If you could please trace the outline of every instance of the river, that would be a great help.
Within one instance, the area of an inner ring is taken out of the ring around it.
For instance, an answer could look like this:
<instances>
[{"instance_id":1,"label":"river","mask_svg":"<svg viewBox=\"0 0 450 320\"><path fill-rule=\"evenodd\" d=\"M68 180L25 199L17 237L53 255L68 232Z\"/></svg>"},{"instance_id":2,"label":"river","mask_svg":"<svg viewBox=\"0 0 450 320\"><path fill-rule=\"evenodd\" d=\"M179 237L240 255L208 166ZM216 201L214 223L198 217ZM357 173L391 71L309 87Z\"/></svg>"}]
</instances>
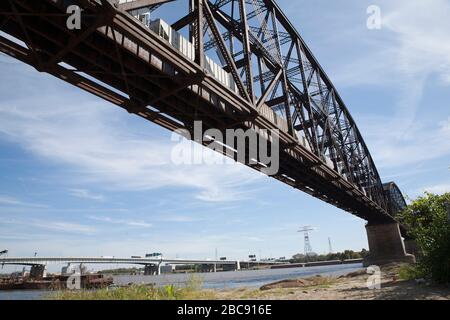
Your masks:
<instances>
[{"instance_id":1,"label":"river","mask_svg":"<svg viewBox=\"0 0 450 320\"><path fill-rule=\"evenodd\" d=\"M202 281L204 288L222 289L244 287L255 288L265 284L281 280L313 276L315 275L330 276L338 276L352 272L362 268L362 263L356 264L338 265L285 269L271 269L230 272L204 273L195 274L196 278ZM114 276L114 283L118 285L126 285L130 283L141 284L147 284L152 283L159 286L162 285L172 284L182 286L191 279L192 275L188 274L168 274L166 275L153 276L135 275L128 275ZM44 298L50 292L39 290L19 290L17 291L0 291L0 300L39 300Z\"/></svg>"}]
</instances>

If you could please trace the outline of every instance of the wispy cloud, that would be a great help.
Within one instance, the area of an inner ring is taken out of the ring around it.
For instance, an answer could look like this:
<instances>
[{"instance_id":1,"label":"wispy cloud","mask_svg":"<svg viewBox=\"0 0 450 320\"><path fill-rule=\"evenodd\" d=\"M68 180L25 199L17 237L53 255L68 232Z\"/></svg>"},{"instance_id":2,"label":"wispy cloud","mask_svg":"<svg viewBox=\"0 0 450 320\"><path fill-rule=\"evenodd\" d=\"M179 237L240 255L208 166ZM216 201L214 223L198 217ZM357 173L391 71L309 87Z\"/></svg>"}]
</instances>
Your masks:
<instances>
[{"instance_id":1,"label":"wispy cloud","mask_svg":"<svg viewBox=\"0 0 450 320\"><path fill-rule=\"evenodd\" d=\"M35 92L34 85L27 85L29 73L19 69L14 73L23 73L23 79L18 80L24 91L21 99L5 97L0 103L0 134L18 143L24 148L37 156L69 167L77 171L70 178L76 181L86 183L101 183L111 189L122 191L141 191L171 187L183 188L194 195L196 199L204 201L234 201L242 199L244 189L242 185L254 182L259 176L241 165L236 164L196 165L176 165L171 162L172 149L175 145L166 134L149 135L150 131L155 131L151 124L131 116L109 104L62 90L61 95L54 95L54 91L46 93L54 84L53 80L47 80L39 92ZM72 194L80 197L100 199L84 190L73 190ZM134 125L129 127L131 120Z\"/></svg>"},{"instance_id":2,"label":"wispy cloud","mask_svg":"<svg viewBox=\"0 0 450 320\"><path fill-rule=\"evenodd\" d=\"M7 205L22 205L23 203L15 198L14 197L4 196L0 195L0 204Z\"/></svg>"},{"instance_id":3,"label":"wispy cloud","mask_svg":"<svg viewBox=\"0 0 450 320\"><path fill-rule=\"evenodd\" d=\"M40 228L53 230L60 231L78 233L93 233L97 230L94 227L75 223L61 222L49 222L45 221L47 222L37 222L33 223L33 226L40 227Z\"/></svg>"},{"instance_id":4,"label":"wispy cloud","mask_svg":"<svg viewBox=\"0 0 450 320\"><path fill-rule=\"evenodd\" d=\"M344 86L354 88L360 88L368 85L372 89L381 87L389 92L393 98L385 101L391 108L383 105L384 115L377 110L368 110L358 115L360 127L379 168L391 168L416 164L450 155L450 140L449 119L436 118L432 116L447 107L437 105L437 101L424 100L429 86L450 86L450 21L447 17L450 13L450 3L445 0L424 1L418 0L405 0L391 1L381 0L376 3L381 7L382 17L382 30L370 31L362 27L352 29L349 24L348 30L354 30L352 35L341 40L346 47L357 38L363 39L367 55L353 54L338 57L339 61L334 66L333 79L339 87ZM351 106L352 111L359 106Z\"/></svg>"},{"instance_id":5,"label":"wispy cloud","mask_svg":"<svg viewBox=\"0 0 450 320\"><path fill-rule=\"evenodd\" d=\"M26 207L43 208L47 208L47 206L45 205L33 203L26 202L21 200L14 197L4 195L0 195L0 205L12 206L17 207Z\"/></svg>"},{"instance_id":6,"label":"wispy cloud","mask_svg":"<svg viewBox=\"0 0 450 320\"><path fill-rule=\"evenodd\" d=\"M67 233L75 233L92 234L96 232L96 228L88 225L64 221L58 221L31 219L24 220L22 219L3 219L2 223L18 226L22 228L28 228L32 230L37 229L35 228L50 230Z\"/></svg>"},{"instance_id":7,"label":"wispy cloud","mask_svg":"<svg viewBox=\"0 0 450 320\"><path fill-rule=\"evenodd\" d=\"M117 219L106 216L88 216L89 219L102 222L114 224L125 225L135 227L149 228L153 226L152 224L144 221L133 220L121 219Z\"/></svg>"},{"instance_id":8,"label":"wispy cloud","mask_svg":"<svg viewBox=\"0 0 450 320\"><path fill-rule=\"evenodd\" d=\"M181 222L179 223L186 222L196 222L204 220L204 219L205 218L192 215L181 215L167 214L163 214L165 215L161 215L161 217L157 218L158 221L167 222Z\"/></svg>"},{"instance_id":9,"label":"wispy cloud","mask_svg":"<svg viewBox=\"0 0 450 320\"><path fill-rule=\"evenodd\" d=\"M79 198L84 199L99 201L104 201L105 199L106 198L102 195L93 193L88 190L84 189L70 189L69 192L72 196Z\"/></svg>"},{"instance_id":10,"label":"wispy cloud","mask_svg":"<svg viewBox=\"0 0 450 320\"><path fill-rule=\"evenodd\" d=\"M426 125L416 122L416 128L412 129L406 136L395 129L395 125L390 126L388 122L384 124L386 130L381 134L372 117L371 125L367 125L365 132L371 140L371 147L376 156L376 162L379 167L388 167L392 168L396 167L407 166L423 162L429 160L441 158L450 154L450 132L449 128L450 118L444 121L439 121L433 125ZM377 119L381 123L387 119Z\"/></svg>"},{"instance_id":11,"label":"wispy cloud","mask_svg":"<svg viewBox=\"0 0 450 320\"><path fill-rule=\"evenodd\" d=\"M449 192L450 192L450 184L446 183L448 184L439 184L425 187L420 190L421 192L421 193L425 191L436 194L443 194Z\"/></svg>"}]
</instances>

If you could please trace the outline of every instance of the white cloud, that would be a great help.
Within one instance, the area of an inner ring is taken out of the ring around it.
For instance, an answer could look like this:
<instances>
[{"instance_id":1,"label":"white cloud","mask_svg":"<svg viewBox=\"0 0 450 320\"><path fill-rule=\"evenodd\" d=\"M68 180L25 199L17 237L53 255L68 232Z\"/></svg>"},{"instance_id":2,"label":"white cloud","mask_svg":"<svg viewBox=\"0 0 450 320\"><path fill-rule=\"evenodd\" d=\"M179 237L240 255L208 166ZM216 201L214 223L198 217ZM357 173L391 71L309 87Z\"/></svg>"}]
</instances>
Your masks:
<instances>
[{"instance_id":1,"label":"white cloud","mask_svg":"<svg viewBox=\"0 0 450 320\"><path fill-rule=\"evenodd\" d=\"M358 87L368 85L372 88L380 87L394 96L391 109L384 106L385 116L375 110L370 114L366 112L362 115L358 114L359 126L378 167L383 168L406 166L421 163L428 160L441 158L450 154L450 133L448 119L444 121L434 116L435 112L444 110L449 107L440 105L435 101L424 101L429 86L450 86L450 27L450 2L443 0L424 1L418 0L387 1L383 0L378 3L382 10L382 30L372 31L355 28L353 36L347 38L353 47L358 48L353 39L360 39L359 45L366 45L365 50L369 54L341 56L334 73L334 80L338 86ZM358 106L349 106L353 113Z\"/></svg>"},{"instance_id":2,"label":"white cloud","mask_svg":"<svg viewBox=\"0 0 450 320\"><path fill-rule=\"evenodd\" d=\"M47 221L43 222L37 222L33 223L33 226L40 227L40 228L53 230L60 231L78 233L93 233L97 230L96 229L90 226L78 224L77 223L59 222L50 222Z\"/></svg>"},{"instance_id":3,"label":"white cloud","mask_svg":"<svg viewBox=\"0 0 450 320\"><path fill-rule=\"evenodd\" d=\"M104 216L88 216L89 219L97 221L115 224L125 225L135 227L140 227L147 228L152 227L152 224L148 223L144 221L131 220L119 219L115 219L110 217Z\"/></svg>"},{"instance_id":4,"label":"white cloud","mask_svg":"<svg viewBox=\"0 0 450 320\"><path fill-rule=\"evenodd\" d=\"M450 21L447 17L450 13L450 3L445 0L433 0L429 1L415 0L399 0L395 1L381 0L377 2L382 11L382 30L370 30L353 25L356 19L348 19L340 25L344 31L345 37L339 38L343 46L354 48L348 54L336 57L338 64L334 67L333 78L339 85L347 85L352 86L366 84L378 86L390 86L394 84L397 88L404 80L408 80L405 86L415 80L419 82L434 74L438 75L444 84L449 85L450 69L450 44L449 37ZM364 54L360 55L359 46L364 46ZM350 14L354 14L355 7L351 6L349 10ZM334 36L328 40L333 44Z\"/></svg>"},{"instance_id":5,"label":"white cloud","mask_svg":"<svg viewBox=\"0 0 450 320\"><path fill-rule=\"evenodd\" d=\"M12 206L19 207L27 207L42 208L46 208L47 206L39 204L31 203L22 201L14 197L12 197L4 195L0 195L0 205Z\"/></svg>"},{"instance_id":6,"label":"white cloud","mask_svg":"<svg viewBox=\"0 0 450 320\"><path fill-rule=\"evenodd\" d=\"M416 122L416 128L411 130L407 135L403 135L395 129L395 125L387 123L383 125L384 130L380 132L379 124L374 122L382 123L383 119L372 119L371 124L366 125L365 135L371 140L370 148L374 157L378 167L405 167L405 169L413 164L440 158L450 154L450 133L449 126L450 118L444 121L440 121L434 124L426 125Z\"/></svg>"},{"instance_id":7,"label":"white cloud","mask_svg":"<svg viewBox=\"0 0 450 320\"><path fill-rule=\"evenodd\" d=\"M169 138L155 138L149 135L152 124L133 117L109 104L84 95L77 91L60 90L60 94L54 95L54 82L39 78L31 73L16 69L14 73L8 74L15 79L10 79L7 73L2 74L3 81L23 89L19 97L13 93L13 88L4 87L6 96L0 103L0 133L40 158L60 164L77 172L71 176L72 182L93 183L100 183L111 189L123 191L143 191L167 187L180 187L192 192L195 198L204 201L233 201L242 199L243 185L254 182L259 176L244 166L236 164L212 165L176 165L171 162L171 152L174 145ZM89 198L100 198L82 190L74 190L73 195ZM23 78L18 77L17 73L21 74Z\"/></svg>"},{"instance_id":8,"label":"white cloud","mask_svg":"<svg viewBox=\"0 0 450 320\"><path fill-rule=\"evenodd\" d=\"M53 221L46 219L47 220L29 219L25 220L9 219L9 220L3 218L2 223L7 224L15 225L17 226L35 229L35 228L44 229L63 232L66 233L77 233L90 234L95 233L96 229L94 227L86 225L64 221Z\"/></svg>"},{"instance_id":9,"label":"white cloud","mask_svg":"<svg viewBox=\"0 0 450 320\"><path fill-rule=\"evenodd\" d=\"M89 190L81 189L73 189L69 190L69 192L72 196L77 197L83 199L93 200L98 201L104 201L105 199L103 195L91 193Z\"/></svg>"},{"instance_id":10,"label":"white cloud","mask_svg":"<svg viewBox=\"0 0 450 320\"><path fill-rule=\"evenodd\" d=\"M439 184L435 185L422 188L421 191L422 191L421 193L425 191L436 194L443 194L449 192L450 192L450 184Z\"/></svg>"},{"instance_id":11,"label":"white cloud","mask_svg":"<svg viewBox=\"0 0 450 320\"><path fill-rule=\"evenodd\" d=\"M450 13L450 3L445 0L422 1L420 0L403 0L401 1L389 2L386 6L389 11L384 17L383 22L383 27L386 27L397 35L399 43L397 59L394 61L399 69L408 75L415 76L422 74L427 75L434 73L438 74L446 84L450 84L447 80L450 75L450 36L448 32L450 28L450 22L447 17Z\"/></svg>"},{"instance_id":12,"label":"white cloud","mask_svg":"<svg viewBox=\"0 0 450 320\"><path fill-rule=\"evenodd\" d=\"M169 222L194 222L203 220L203 218L196 217L188 215L171 215L173 214L166 215L166 214L159 218L158 221Z\"/></svg>"},{"instance_id":13,"label":"white cloud","mask_svg":"<svg viewBox=\"0 0 450 320\"><path fill-rule=\"evenodd\" d=\"M0 204L5 205L22 205L23 203L15 198L14 197L4 196L0 195Z\"/></svg>"}]
</instances>

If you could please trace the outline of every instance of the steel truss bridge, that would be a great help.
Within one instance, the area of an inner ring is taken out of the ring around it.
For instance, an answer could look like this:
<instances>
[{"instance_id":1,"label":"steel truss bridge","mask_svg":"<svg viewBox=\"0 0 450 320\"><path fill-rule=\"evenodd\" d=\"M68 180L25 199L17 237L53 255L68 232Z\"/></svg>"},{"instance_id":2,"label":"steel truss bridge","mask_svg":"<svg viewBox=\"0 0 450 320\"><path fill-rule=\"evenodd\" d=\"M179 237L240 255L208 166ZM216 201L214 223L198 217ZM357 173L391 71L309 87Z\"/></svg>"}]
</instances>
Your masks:
<instances>
[{"instance_id":1,"label":"steel truss bridge","mask_svg":"<svg viewBox=\"0 0 450 320\"><path fill-rule=\"evenodd\" d=\"M383 185L371 155L355 122L336 89L304 41L277 4L272 0L66 0L1 0L0 5L0 51L27 64L106 100L136 115L170 130L184 129L193 131L195 121L203 121L203 129L251 129L263 138L262 142L270 146L276 134L280 142L280 171L272 177L374 224L394 222L394 214L405 201L394 183ZM167 40L163 34L150 30L148 22L161 18L189 42L188 53ZM67 8L77 4L82 10L81 29L69 30ZM264 171L261 162L246 158L244 163L255 170ZM278 129L279 133L263 134L264 129ZM238 153L223 153L239 161ZM210 71L212 65L219 65L221 70ZM196 141L205 145L212 142Z\"/></svg>"}]
</instances>

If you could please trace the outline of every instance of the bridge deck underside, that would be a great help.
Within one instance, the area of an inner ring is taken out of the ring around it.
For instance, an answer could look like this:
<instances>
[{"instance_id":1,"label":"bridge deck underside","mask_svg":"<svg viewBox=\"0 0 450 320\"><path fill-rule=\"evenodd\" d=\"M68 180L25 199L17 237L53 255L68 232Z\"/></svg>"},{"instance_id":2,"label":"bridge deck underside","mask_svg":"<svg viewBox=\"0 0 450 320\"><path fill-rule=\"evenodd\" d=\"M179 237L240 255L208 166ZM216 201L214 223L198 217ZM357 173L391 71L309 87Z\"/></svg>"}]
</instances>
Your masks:
<instances>
[{"instance_id":1,"label":"bridge deck underside","mask_svg":"<svg viewBox=\"0 0 450 320\"><path fill-rule=\"evenodd\" d=\"M231 128L253 129L257 132L261 129L277 129L276 125L263 116L247 101L222 85L212 77L206 76L201 68L178 52L146 28L138 21L124 12L113 8L111 13L105 10L100 14L90 1L57 1L16 0L12 9L9 1L0 1L0 12L15 11L15 15L0 13L0 30L24 42L26 46L20 45L4 37L0 37L0 50L34 67L40 71L48 73L119 106L130 112L170 130L182 129L193 130L194 121L202 121L204 130L215 128L224 130ZM280 169L275 178L291 186L373 223L388 222L394 220L384 210L336 172L328 167L315 155L303 147L289 134L280 131ZM65 7L70 3L82 5L86 18L83 22L87 23L76 35L66 27ZM263 169L246 161L245 164L256 170ZM205 146L210 142L202 142Z\"/></svg>"}]
</instances>

